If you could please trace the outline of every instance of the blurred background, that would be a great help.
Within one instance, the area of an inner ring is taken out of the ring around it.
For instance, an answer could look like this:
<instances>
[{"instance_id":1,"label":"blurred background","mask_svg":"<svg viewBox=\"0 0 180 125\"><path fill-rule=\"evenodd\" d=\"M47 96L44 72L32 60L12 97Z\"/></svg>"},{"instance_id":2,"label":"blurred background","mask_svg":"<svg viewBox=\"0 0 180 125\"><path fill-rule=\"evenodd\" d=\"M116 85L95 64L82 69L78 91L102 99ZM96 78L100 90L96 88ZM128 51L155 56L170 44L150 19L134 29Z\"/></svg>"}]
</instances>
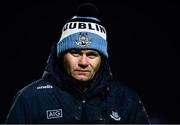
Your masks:
<instances>
[{"instance_id":1,"label":"blurred background","mask_svg":"<svg viewBox=\"0 0 180 125\"><path fill-rule=\"evenodd\" d=\"M179 42L180 38L178 33L179 29L179 4L172 0L156 1L137 0L117 1L109 0L105 1L91 0L63 0L47 2L33 2L29 0L22 2L9 2L7 1L0 5L1 7L1 28L2 32L1 43L1 55L1 70L0 105L0 123L3 123L11 105L13 97L21 88L35 80L40 78L43 72L52 42L60 40L61 29L65 21L71 18L79 4L86 1L95 3L100 11L100 15L106 27L108 35L109 52L111 68L113 73L116 78L125 83L136 90L143 101L152 123L180 123L180 96L178 83L180 83L179 77L180 75L180 49Z\"/></svg>"}]
</instances>

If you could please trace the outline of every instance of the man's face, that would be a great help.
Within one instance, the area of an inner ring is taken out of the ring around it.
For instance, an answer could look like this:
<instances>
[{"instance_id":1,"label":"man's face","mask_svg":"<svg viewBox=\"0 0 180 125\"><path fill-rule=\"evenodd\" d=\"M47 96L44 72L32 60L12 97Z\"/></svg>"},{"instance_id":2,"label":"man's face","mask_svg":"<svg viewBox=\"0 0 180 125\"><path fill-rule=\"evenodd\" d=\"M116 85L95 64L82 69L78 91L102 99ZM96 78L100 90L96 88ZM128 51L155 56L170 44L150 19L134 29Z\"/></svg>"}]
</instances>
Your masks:
<instances>
[{"instance_id":1,"label":"man's face","mask_svg":"<svg viewBox=\"0 0 180 125\"><path fill-rule=\"evenodd\" d=\"M100 54L96 51L92 50L71 50L65 54L63 59L65 67L65 68L70 76L71 75L74 78L81 81L87 81L92 79L99 68L101 63L101 58Z\"/></svg>"}]
</instances>

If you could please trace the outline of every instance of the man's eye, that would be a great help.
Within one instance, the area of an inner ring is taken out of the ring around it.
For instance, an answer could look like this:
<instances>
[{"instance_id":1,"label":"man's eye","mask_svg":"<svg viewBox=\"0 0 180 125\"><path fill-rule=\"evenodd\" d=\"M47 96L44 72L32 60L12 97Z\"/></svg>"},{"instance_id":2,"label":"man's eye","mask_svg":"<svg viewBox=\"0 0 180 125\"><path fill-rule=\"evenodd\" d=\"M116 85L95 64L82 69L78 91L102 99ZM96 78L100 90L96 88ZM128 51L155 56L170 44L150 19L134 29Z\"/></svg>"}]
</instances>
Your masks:
<instances>
[{"instance_id":1,"label":"man's eye","mask_svg":"<svg viewBox=\"0 0 180 125\"><path fill-rule=\"evenodd\" d=\"M78 53L72 53L73 56L76 57L80 56L80 54Z\"/></svg>"},{"instance_id":2,"label":"man's eye","mask_svg":"<svg viewBox=\"0 0 180 125\"><path fill-rule=\"evenodd\" d=\"M79 51L72 50L70 53L72 53L70 54L76 57L80 56L80 55Z\"/></svg>"},{"instance_id":3,"label":"man's eye","mask_svg":"<svg viewBox=\"0 0 180 125\"><path fill-rule=\"evenodd\" d=\"M99 55L96 53L90 53L89 52L88 57L92 59L97 57Z\"/></svg>"}]
</instances>

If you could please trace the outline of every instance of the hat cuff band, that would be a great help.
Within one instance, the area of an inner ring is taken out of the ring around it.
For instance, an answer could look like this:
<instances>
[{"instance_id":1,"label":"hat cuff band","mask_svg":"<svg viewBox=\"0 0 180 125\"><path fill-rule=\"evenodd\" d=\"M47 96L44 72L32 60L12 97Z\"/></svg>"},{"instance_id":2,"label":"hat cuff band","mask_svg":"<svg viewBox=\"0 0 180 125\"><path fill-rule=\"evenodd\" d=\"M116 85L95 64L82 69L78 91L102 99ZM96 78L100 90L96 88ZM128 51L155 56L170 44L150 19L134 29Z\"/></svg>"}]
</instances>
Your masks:
<instances>
[{"instance_id":1,"label":"hat cuff band","mask_svg":"<svg viewBox=\"0 0 180 125\"><path fill-rule=\"evenodd\" d=\"M106 58L108 58L107 47L107 41L103 39L103 38L98 35L91 33L86 33L87 35L86 39L86 44L81 45L80 33L76 33L76 34L71 35L63 39L57 43L57 55L58 57L63 53L68 50L73 49L90 49L95 50L99 52L101 53L99 54L103 54Z\"/></svg>"}]
</instances>

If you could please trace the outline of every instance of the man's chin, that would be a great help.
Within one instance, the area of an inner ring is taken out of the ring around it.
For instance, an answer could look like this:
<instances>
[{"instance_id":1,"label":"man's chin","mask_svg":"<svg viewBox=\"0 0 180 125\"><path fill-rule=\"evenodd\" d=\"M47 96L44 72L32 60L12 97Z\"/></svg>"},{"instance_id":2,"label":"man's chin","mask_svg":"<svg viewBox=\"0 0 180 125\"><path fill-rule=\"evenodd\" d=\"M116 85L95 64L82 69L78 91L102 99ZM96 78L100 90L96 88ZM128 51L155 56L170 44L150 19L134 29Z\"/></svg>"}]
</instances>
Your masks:
<instances>
[{"instance_id":1,"label":"man's chin","mask_svg":"<svg viewBox=\"0 0 180 125\"><path fill-rule=\"evenodd\" d=\"M75 79L82 82L86 82L90 80L90 78L82 76L78 77L75 77Z\"/></svg>"}]
</instances>

